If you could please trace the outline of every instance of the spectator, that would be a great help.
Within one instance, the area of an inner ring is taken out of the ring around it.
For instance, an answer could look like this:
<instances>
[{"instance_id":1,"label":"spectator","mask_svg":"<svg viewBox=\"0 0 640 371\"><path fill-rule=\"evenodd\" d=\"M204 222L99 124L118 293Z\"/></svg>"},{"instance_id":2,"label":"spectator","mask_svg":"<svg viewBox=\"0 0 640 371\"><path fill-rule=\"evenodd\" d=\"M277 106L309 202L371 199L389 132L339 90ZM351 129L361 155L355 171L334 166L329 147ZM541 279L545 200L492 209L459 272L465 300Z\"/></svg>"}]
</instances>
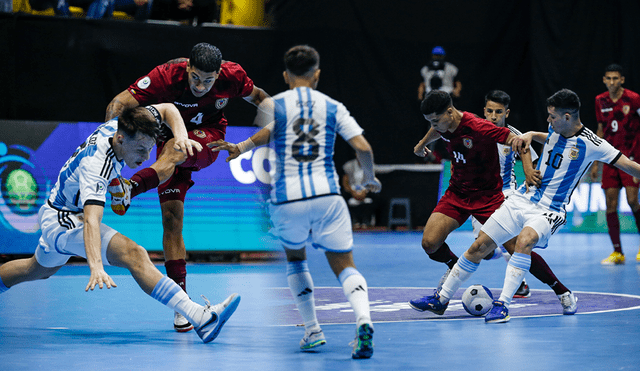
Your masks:
<instances>
[{"instance_id":1,"label":"spectator","mask_svg":"<svg viewBox=\"0 0 640 371\"><path fill-rule=\"evenodd\" d=\"M352 219L354 229L364 229L375 226L375 209L377 205L377 198L378 194L369 192L363 187L364 176L364 172L357 158L346 162L343 166L344 173L341 183Z\"/></svg>"},{"instance_id":2,"label":"spectator","mask_svg":"<svg viewBox=\"0 0 640 371\"><path fill-rule=\"evenodd\" d=\"M458 68L451 63L445 61L446 52L441 46L437 46L432 49L431 58L427 65L423 66L420 72L423 78L423 82L419 84L418 95L418 100L422 101L429 92L433 90L439 90L444 91L450 94L454 102L461 96L462 85L458 78Z\"/></svg>"}]
</instances>

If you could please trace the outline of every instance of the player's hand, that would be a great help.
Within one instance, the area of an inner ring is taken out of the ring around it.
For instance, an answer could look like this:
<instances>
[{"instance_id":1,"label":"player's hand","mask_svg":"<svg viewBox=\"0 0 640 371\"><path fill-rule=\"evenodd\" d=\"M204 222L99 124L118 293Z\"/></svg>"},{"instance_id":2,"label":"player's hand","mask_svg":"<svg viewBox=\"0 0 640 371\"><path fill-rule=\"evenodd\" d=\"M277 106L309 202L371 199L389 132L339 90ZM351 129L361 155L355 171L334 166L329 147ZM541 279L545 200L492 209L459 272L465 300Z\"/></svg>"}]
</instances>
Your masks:
<instances>
[{"instance_id":1,"label":"player's hand","mask_svg":"<svg viewBox=\"0 0 640 371\"><path fill-rule=\"evenodd\" d=\"M528 192L528 186L532 186L534 185L538 188L541 184L542 178L541 171L539 170L535 170L530 173L532 174L525 174L526 180L527 190Z\"/></svg>"},{"instance_id":2,"label":"player's hand","mask_svg":"<svg viewBox=\"0 0 640 371\"><path fill-rule=\"evenodd\" d=\"M203 149L202 145L197 141L186 138L175 138L174 145L174 149L184 153L189 155L187 156L193 156L194 152L193 151L193 147L199 152Z\"/></svg>"},{"instance_id":3,"label":"player's hand","mask_svg":"<svg viewBox=\"0 0 640 371\"><path fill-rule=\"evenodd\" d=\"M431 153L432 151L428 149L426 145L419 143L414 147L414 154L420 157L425 157Z\"/></svg>"},{"instance_id":4,"label":"player's hand","mask_svg":"<svg viewBox=\"0 0 640 371\"><path fill-rule=\"evenodd\" d=\"M380 192L382 187L381 183L378 179L374 177L372 180L366 181L363 183L363 187L369 192L375 193L379 193Z\"/></svg>"},{"instance_id":5,"label":"player's hand","mask_svg":"<svg viewBox=\"0 0 640 371\"><path fill-rule=\"evenodd\" d=\"M513 139L511 144L512 146L512 150L518 152L522 151L523 153L527 153L532 140L532 136L530 133L526 133L518 136Z\"/></svg>"},{"instance_id":6,"label":"player's hand","mask_svg":"<svg viewBox=\"0 0 640 371\"><path fill-rule=\"evenodd\" d=\"M236 158L241 154L238 148L237 144L227 142L223 140L219 140L212 142L208 143L207 145L211 150L212 152L216 152L226 150L229 152L229 156L227 157L226 162L228 162Z\"/></svg>"},{"instance_id":7,"label":"player's hand","mask_svg":"<svg viewBox=\"0 0 640 371\"><path fill-rule=\"evenodd\" d=\"M117 287L117 286L108 274L102 269L91 269L91 274L88 285L85 287L85 292L92 290L93 291L96 285L101 289L105 286L109 289L113 287Z\"/></svg>"}]
</instances>

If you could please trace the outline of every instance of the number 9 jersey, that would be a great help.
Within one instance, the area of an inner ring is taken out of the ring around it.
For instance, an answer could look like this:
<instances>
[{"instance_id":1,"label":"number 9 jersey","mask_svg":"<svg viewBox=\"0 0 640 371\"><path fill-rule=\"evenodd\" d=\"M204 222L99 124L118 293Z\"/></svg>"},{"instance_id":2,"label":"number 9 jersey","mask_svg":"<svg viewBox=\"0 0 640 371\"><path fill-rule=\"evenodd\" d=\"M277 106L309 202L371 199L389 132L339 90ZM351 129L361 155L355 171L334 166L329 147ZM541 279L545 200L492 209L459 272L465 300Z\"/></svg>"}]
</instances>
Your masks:
<instances>
[{"instance_id":1,"label":"number 9 jersey","mask_svg":"<svg viewBox=\"0 0 640 371\"><path fill-rule=\"evenodd\" d=\"M340 195L339 180L333 159L335 146L336 135L340 135L346 142L364 131L357 123L343 104L318 91L305 87L298 87L273 96L275 102L274 115L274 127L272 133L272 142L275 147L275 174L271 180L271 203L278 204L332 194Z\"/></svg>"}]
</instances>

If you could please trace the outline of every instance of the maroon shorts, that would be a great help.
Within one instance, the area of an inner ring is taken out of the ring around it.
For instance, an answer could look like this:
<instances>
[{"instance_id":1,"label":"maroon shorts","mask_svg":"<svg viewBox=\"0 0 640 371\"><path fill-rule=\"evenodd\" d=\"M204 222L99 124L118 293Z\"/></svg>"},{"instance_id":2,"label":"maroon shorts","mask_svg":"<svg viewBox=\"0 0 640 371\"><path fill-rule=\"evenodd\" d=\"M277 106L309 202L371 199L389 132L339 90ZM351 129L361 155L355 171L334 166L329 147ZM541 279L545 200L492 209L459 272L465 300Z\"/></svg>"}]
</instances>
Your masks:
<instances>
[{"instance_id":1,"label":"maroon shorts","mask_svg":"<svg viewBox=\"0 0 640 371\"><path fill-rule=\"evenodd\" d=\"M638 188L639 184L633 180L633 176L613 166L608 164L604 164L602 174L602 181L601 185L603 189L615 188L619 189L625 187L633 187Z\"/></svg>"},{"instance_id":2,"label":"maroon shorts","mask_svg":"<svg viewBox=\"0 0 640 371\"><path fill-rule=\"evenodd\" d=\"M504 200L504 196L501 190L494 192L477 192L469 196L462 196L447 189L445 193L432 212L441 213L454 219L461 225L472 215L482 224L500 207Z\"/></svg>"},{"instance_id":3,"label":"maroon shorts","mask_svg":"<svg viewBox=\"0 0 640 371\"><path fill-rule=\"evenodd\" d=\"M212 152L205 144L221 139L224 139L225 133L219 129L202 127L188 132L188 138L200 143L203 147L202 151L198 152L194 150L194 154L188 157L185 162L177 166L173 176L169 180L158 187L158 192L161 203L172 200L178 200L184 202L186 195L188 189L192 187L194 183L191 178L192 172L205 168L212 164L217 158L219 152ZM165 143L158 143L157 154L161 153Z\"/></svg>"}]
</instances>

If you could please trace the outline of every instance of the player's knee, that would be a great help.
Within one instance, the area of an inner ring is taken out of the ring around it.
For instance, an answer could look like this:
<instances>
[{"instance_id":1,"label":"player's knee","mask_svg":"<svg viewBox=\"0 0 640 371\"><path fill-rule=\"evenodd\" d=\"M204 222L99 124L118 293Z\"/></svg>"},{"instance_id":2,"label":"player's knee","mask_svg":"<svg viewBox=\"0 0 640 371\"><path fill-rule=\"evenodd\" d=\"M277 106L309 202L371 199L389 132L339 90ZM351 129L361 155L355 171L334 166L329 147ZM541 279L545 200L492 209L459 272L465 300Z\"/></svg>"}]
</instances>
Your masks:
<instances>
[{"instance_id":1,"label":"player's knee","mask_svg":"<svg viewBox=\"0 0 640 371\"><path fill-rule=\"evenodd\" d=\"M174 209L175 208L167 208L162 211L162 223L165 230L181 230L182 226L182 212Z\"/></svg>"},{"instance_id":2,"label":"player's knee","mask_svg":"<svg viewBox=\"0 0 640 371\"><path fill-rule=\"evenodd\" d=\"M431 254L438 250L442 244L431 240L427 238L423 238L422 240L422 244L421 244L423 249L427 254Z\"/></svg>"},{"instance_id":3,"label":"player's knee","mask_svg":"<svg viewBox=\"0 0 640 371\"><path fill-rule=\"evenodd\" d=\"M132 241L131 242L124 251L124 254L120 258L129 270L139 270L146 265L150 263L150 259L147 251L141 246Z\"/></svg>"}]
</instances>

